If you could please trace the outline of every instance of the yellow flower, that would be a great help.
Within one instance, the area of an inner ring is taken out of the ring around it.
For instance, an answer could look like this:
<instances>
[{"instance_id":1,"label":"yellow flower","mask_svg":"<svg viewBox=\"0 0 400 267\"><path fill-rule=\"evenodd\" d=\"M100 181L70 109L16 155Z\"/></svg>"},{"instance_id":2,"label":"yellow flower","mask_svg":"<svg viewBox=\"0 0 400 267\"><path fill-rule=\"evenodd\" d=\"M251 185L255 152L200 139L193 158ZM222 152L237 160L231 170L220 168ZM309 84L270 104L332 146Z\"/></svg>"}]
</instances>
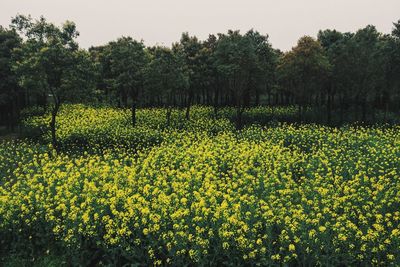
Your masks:
<instances>
[{"instance_id":1,"label":"yellow flower","mask_svg":"<svg viewBox=\"0 0 400 267\"><path fill-rule=\"evenodd\" d=\"M396 258L395 257L393 254L387 254L387 258L392 261Z\"/></svg>"}]
</instances>

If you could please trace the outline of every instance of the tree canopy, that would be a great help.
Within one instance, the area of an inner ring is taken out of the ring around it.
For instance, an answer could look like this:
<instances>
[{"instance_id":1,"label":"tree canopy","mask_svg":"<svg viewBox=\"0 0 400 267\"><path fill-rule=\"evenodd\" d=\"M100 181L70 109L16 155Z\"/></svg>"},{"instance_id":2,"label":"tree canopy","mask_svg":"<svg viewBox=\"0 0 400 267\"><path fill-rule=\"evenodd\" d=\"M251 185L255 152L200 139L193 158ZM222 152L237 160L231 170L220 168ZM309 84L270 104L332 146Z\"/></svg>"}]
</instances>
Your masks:
<instances>
[{"instance_id":1,"label":"tree canopy","mask_svg":"<svg viewBox=\"0 0 400 267\"><path fill-rule=\"evenodd\" d=\"M30 93L38 95L45 104L47 101L47 97L50 96L53 102L52 113L52 119L50 123L53 143L53 147L57 147L56 134L56 116L61 104L67 101L83 101L89 96L94 88L94 69L93 64L87 51L79 49L75 39L79 34L74 23L67 21L60 28L48 22L42 17L38 20L34 20L30 17L19 15L12 20L12 28L20 32L25 36L26 40L15 52L16 59L12 68L17 75L20 86L26 89Z\"/></svg>"},{"instance_id":2,"label":"tree canopy","mask_svg":"<svg viewBox=\"0 0 400 267\"><path fill-rule=\"evenodd\" d=\"M219 107L232 106L236 108L236 126L242 128L244 114L247 107L261 105L295 105L298 109L298 121L309 121L335 124L353 121L374 122L376 113L400 112L400 21L394 22L392 34L383 34L370 24L354 33L342 32L332 29L320 30L316 39L309 36L301 37L296 45L289 51L283 52L273 48L267 35L252 29L243 34L237 30L230 30L226 33L210 34L206 41L184 32L179 41L169 47L156 45L151 47L128 36L119 38L104 45L92 47L87 50L79 48L76 39L79 35L75 23L68 21L58 27L42 17L36 20L28 16L19 15L13 18L9 29L0 26L0 110L4 111L0 117L0 124L16 124L19 112L22 108L39 105L45 109L50 106L55 118L50 125L54 133L56 113L62 103L74 101L102 103L132 109L132 125L136 126L136 107L153 107L157 106L186 108L186 119L190 120L190 107L197 104L213 106L217 117ZM167 112L166 119L168 124L171 113Z\"/></svg>"}]
</instances>

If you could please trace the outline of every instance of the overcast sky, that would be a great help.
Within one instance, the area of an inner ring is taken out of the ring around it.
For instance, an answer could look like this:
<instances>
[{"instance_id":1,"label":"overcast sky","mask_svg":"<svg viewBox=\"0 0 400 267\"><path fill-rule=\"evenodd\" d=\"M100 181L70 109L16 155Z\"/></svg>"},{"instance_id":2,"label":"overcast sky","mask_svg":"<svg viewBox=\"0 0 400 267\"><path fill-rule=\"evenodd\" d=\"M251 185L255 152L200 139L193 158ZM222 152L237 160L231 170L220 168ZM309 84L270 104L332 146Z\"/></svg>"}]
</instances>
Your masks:
<instances>
[{"instance_id":1,"label":"overcast sky","mask_svg":"<svg viewBox=\"0 0 400 267\"><path fill-rule=\"evenodd\" d=\"M143 39L147 45L161 44L169 46L173 42L178 41L182 32L186 31L197 36L201 39L206 39L209 33L225 32L229 29L239 29L244 32L252 28L270 36L270 40L275 48L287 50L294 46L299 37L306 35L316 36L319 29L334 28L341 31L354 31L369 24L374 24L380 32L389 33L392 28L392 22L400 20L400 0L241 0L157 0L14 0L0 0L0 25L9 26L11 17L17 14L30 14L34 17L44 16L49 20L59 25L66 20L71 20L75 22L80 33L79 42L81 46L87 48L93 45L104 44L121 36L131 36L136 39Z\"/></svg>"}]
</instances>

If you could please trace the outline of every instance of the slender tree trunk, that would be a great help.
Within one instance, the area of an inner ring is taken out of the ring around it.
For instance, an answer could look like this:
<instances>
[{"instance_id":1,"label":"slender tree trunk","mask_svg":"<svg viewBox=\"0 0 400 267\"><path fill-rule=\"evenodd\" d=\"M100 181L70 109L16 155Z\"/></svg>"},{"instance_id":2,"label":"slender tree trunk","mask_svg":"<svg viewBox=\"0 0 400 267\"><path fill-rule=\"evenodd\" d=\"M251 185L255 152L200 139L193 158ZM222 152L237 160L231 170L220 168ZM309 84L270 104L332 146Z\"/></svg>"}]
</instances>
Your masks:
<instances>
[{"instance_id":1,"label":"slender tree trunk","mask_svg":"<svg viewBox=\"0 0 400 267\"><path fill-rule=\"evenodd\" d=\"M56 117L58 113L60 106L59 102L58 101L54 101L56 102L52 110L51 115L51 119L50 123L51 133L52 145L54 149L56 149L57 152L59 148L57 139L56 134Z\"/></svg>"},{"instance_id":2,"label":"slender tree trunk","mask_svg":"<svg viewBox=\"0 0 400 267\"><path fill-rule=\"evenodd\" d=\"M331 115L331 93L328 93L327 96L327 105L326 103L327 111L327 124L330 125L331 125L332 120Z\"/></svg>"},{"instance_id":3,"label":"slender tree trunk","mask_svg":"<svg viewBox=\"0 0 400 267\"><path fill-rule=\"evenodd\" d=\"M343 124L344 122L344 96L342 95L339 96L340 106L340 124Z\"/></svg>"},{"instance_id":4,"label":"slender tree trunk","mask_svg":"<svg viewBox=\"0 0 400 267\"><path fill-rule=\"evenodd\" d=\"M259 106L260 102L260 94L258 90L256 90L255 93L255 105L258 106Z\"/></svg>"},{"instance_id":5,"label":"slender tree trunk","mask_svg":"<svg viewBox=\"0 0 400 267\"><path fill-rule=\"evenodd\" d=\"M17 123L18 119L17 120L18 114L18 102L17 95L15 95L13 101L12 101L11 118L11 131L14 132L15 127Z\"/></svg>"},{"instance_id":6,"label":"slender tree trunk","mask_svg":"<svg viewBox=\"0 0 400 267\"><path fill-rule=\"evenodd\" d=\"M389 103L386 101L384 105L385 105L384 110L384 121L385 123L387 119L387 115L389 107Z\"/></svg>"},{"instance_id":7,"label":"slender tree trunk","mask_svg":"<svg viewBox=\"0 0 400 267\"><path fill-rule=\"evenodd\" d=\"M189 92L189 96L188 96L186 108L186 112L185 116L186 120L190 120L190 110L192 99L192 92Z\"/></svg>"},{"instance_id":8,"label":"slender tree trunk","mask_svg":"<svg viewBox=\"0 0 400 267\"><path fill-rule=\"evenodd\" d=\"M390 96L388 92L388 91L385 90L383 93L382 99L384 110L384 121L386 122L390 104Z\"/></svg>"},{"instance_id":9,"label":"slender tree trunk","mask_svg":"<svg viewBox=\"0 0 400 267\"><path fill-rule=\"evenodd\" d=\"M5 115L5 122L6 128L7 130L11 130L11 115L10 108L7 104L6 109L7 107L7 111Z\"/></svg>"},{"instance_id":10,"label":"slender tree trunk","mask_svg":"<svg viewBox=\"0 0 400 267\"><path fill-rule=\"evenodd\" d=\"M171 119L172 107L170 106L167 107L166 120L166 124L168 128L170 125Z\"/></svg>"},{"instance_id":11,"label":"slender tree trunk","mask_svg":"<svg viewBox=\"0 0 400 267\"><path fill-rule=\"evenodd\" d=\"M186 111L185 116L186 120L190 120L190 109L191 105L189 103L186 108Z\"/></svg>"},{"instance_id":12,"label":"slender tree trunk","mask_svg":"<svg viewBox=\"0 0 400 267\"><path fill-rule=\"evenodd\" d=\"M330 125L332 124L332 104L333 92L333 84L330 82L328 86L329 86L328 89L326 96L327 97L326 101L327 113L327 124ZM325 99L325 94L323 97L321 94L321 100L324 99L323 102Z\"/></svg>"},{"instance_id":13,"label":"slender tree trunk","mask_svg":"<svg viewBox=\"0 0 400 267\"><path fill-rule=\"evenodd\" d=\"M4 124L3 123L7 124L7 119L5 109L3 106L0 106L0 124Z\"/></svg>"},{"instance_id":14,"label":"slender tree trunk","mask_svg":"<svg viewBox=\"0 0 400 267\"><path fill-rule=\"evenodd\" d=\"M47 94L45 93L38 93L36 96L37 104L45 110L43 111L46 111L47 101Z\"/></svg>"},{"instance_id":15,"label":"slender tree trunk","mask_svg":"<svg viewBox=\"0 0 400 267\"><path fill-rule=\"evenodd\" d=\"M242 119L243 111L244 111L242 107L239 105L237 108L236 126L236 127L238 130L242 129Z\"/></svg>"},{"instance_id":16,"label":"slender tree trunk","mask_svg":"<svg viewBox=\"0 0 400 267\"><path fill-rule=\"evenodd\" d=\"M216 119L218 115L218 106L219 94L219 90L218 86L215 90L214 101L214 115Z\"/></svg>"},{"instance_id":17,"label":"slender tree trunk","mask_svg":"<svg viewBox=\"0 0 400 267\"><path fill-rule=\"evenodd\" d=\"M300 123L302 119L302 107L300 103L298 103L298 122Z\"/></svg>"},{"instance_id":18,"label":"slender tree trunk","mask_svg":"<svg viewBox=\"0 0 400 267\"><path fill-rule=\"evenodd\" d=\"M133 101L132 104L131 108L132 120L132 126L135 127L136 125L136 101Z\"/></svg>"},{"instance_id":19,"label":"slender tree trunk","mask_svg":"<svg viewBox=\"0 0 400 267\"><path fill-rule=\"evenodd\" d=\"M29 90L27 89L25 89L25 105L28 106L30 105L30 99Z\"/></svg>"},{"instance_id":20,"label":"slender tree trunk","mask_svg":"<svg viewBox=\"0 0 400 267\"><path fill-rule=\"evenodd\" d=\"M362 121L365 123L367 119L367 104L366 97L363 97L361 105L362 111Z\"/></svg>"},{"instance_id":21,"label":"slender tree trunk","mask_svg":"<svg viewBox=\"0 0 400 267\"><path fill-rule=\"evenodd\" d=\"M122 107L127 108L128 106L128 96L126 92L125 91L121 91L121 97Z\"/></svg>"}]
</instances>

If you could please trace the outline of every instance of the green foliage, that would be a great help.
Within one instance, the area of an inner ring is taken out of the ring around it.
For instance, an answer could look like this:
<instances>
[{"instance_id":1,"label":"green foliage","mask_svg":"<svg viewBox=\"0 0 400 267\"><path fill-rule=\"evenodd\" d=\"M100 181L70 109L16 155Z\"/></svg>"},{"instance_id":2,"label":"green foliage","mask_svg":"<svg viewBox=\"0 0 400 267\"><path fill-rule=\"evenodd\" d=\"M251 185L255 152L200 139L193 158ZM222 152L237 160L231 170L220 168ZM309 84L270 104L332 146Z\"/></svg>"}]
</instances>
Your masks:
<instances>
[{"instance_id":1,"label":"green foliage","mask_svg":"<svg viewBox=\"0 0 400 267\"><path fill-rule=\"evenodd\" d=\"M250 74L256 67L256 56L255 45L249 37L243 36L237 31L228 31L227 35L220 34L215 53L217 68L223 78L227 80L229 90L234 94L236 103L240 108L243 104L241 102L247 89L247 85L249 81Z\"/></svg>"},{"instance_id":2,"label":"green foliage","mask_svg":"<svg viewBox=\"0 0 400 267\"><path fill-rule=\"evenodd\" d=\"M8 30L0 26L0 115L0 124L5 121L9 125L15 124L18 118L18 113L21 108L20 97L21 89L18 85L17 79L16 75L12 72L13 58L13 50L19 48L21 44L21 39L18 35L15 30Z\"/></svg>"},{"instance_id":3,"label":"green foliage","mask_svg":"<svg viewBox=\"0 0 400 267\"><path fill-rule=\"evenodd\" d=\"M388 121L391 113L399 111L400 95L400 53L399 22L393 24L392 34L380 34L373 25L369 25L355 33L342 33L335 30L320 31L317 40L307 36L300 38L297 45L285 53L272 48L267 36L252 29L244 34L234 30L210 36L203 41L187 33L183 33L179 42L173 43L171 48L159 46L146 48L143 41L137 41L129 37L121 37L104 45L90 48L88 52L77 47L76 38L79 34L74 23L66 21L60 28L42 18L35 20L28 16L18 15L12 21L11 30L1 28L1 60L2 78L0 84L0 124L15 124L18 120L20 108L38 105L46 109L52 97L54 118L62 102L100 103L122 107L131 107L131 125L136 126L136 107L169 107L166 113L166 120L169 125L172 107L186 107L185 117L189 121L191 105L213 105L216 118L220 107L236 106L236 126L241 129L245 115L244 108L261 105L295 105L299 107L297 122L305 121L305 107L311 107L317 112L313 114L314 122L331 125L352 120L367 123L377 122L375 115L376 108L384 113L383 120ZM21 39L18 32L26 38ZM320 116L322 110L325 116Z\"/></svg>"},{"instance_id":4,"label":"green foliage","mask_svg":"<svg viewBox=\"0 0 400 267\"><path fill-rule=\"evenodd\" d=\"M129 37L123 37L114 42L110 42L109 46L110 52L110 66L112 77L113 77L114 87L119 94L126 97L129 95L132 99L133 103L137 101L144 82L143 75L144 68L147 63L147 58L144 49L143 43L135 41Z\"/></svg>"},{"instance_id":5,"label":"green foliage","mask_svg":"<svg viewBox=\"0 0 400 267\"><path fill-rule=\"evenodd\" d=\"M312 95L312 90L317 91L321 83L321 79L329 73L330 66L329 62L324 53L322 46L317 41L310 37L306 36L299 39L297 46L283 56L280 67L283 73L284 71L283 77L290 80L294 85L293 92L298 99L298 103L301 104L305 103L305 98L310 95Z\"/></svg>"},{"instance_id":6,"label":"green foliage","mask_svg":"<svg viewBox=\"0 0 400 267\"><path fill-rule=\"evenodd\" d=\"M60 28L51 23L49 23L42 17L38 20L34 21L29 17L19 15L12 20L13 24L13 28L18 30L26 36L27 40L16 53L17 60L15 61L14 70L17 74L21 86L42 96L46 102L47 96L51 96L53 101L52 106L52 117L50 123L53 147L58 148L58 143L56 137L56 117L60 107L65 101L83 101L91 97L94 90L95 70L89 55L86 51L79 50L77 44L74 39L79 35L73 22L66 21Z\"/></svg>"},{"instance_id":7,"label":"green foliage","mask_svg":"<svg viewBox=\"0 0 400 267\"><path fill-rule=\"evenodd\" d=\"M18 76L22 86L31 90L36 90L47 95L51 94L55 105L59 105L63 102L70 100L77 100L81 101L87 96L91 94L90 90L93 90L93 83L91 83L94 69L87 52L78 49L78 45L74 40L79 34L74 23L67 21L59 28L48 22L42 17L38 20L34 21L29 17L20 15L13 19L13 27L24 33L28 39L16 53L17 59L14 69Z\"/></svg>"},{"instance_id":8,"label":"green foliage","mask_svg":"<svg viewBox=\"0 0 400 267\"><path fill-rule=\"evenodd\" d=\"M21 42L20 38L16 32L12 30L7 30L0 26L0 88L0 105L7 103L16 96L18 92L18 88L15 75L12 72L12 56L13 50L19 47Z\"/></svg>"},{"instance_id":9,"label":"green foliage","mask_svg":"<svg viewBox=\"0 0 400 267\"><path fill-rule=\"evenodd\" d=\"M184 63L184 59L182 54L179 50L175 51L165 47L161 47L157 46L149 49L151 60L145 71L146 79L146 84L145 82L147 96L150 98L161 98L166 100L166 106L173 106L174 98L176 94L187 89L189 85L189 80L188 71Z\"/></svg>"}]
</instances>

